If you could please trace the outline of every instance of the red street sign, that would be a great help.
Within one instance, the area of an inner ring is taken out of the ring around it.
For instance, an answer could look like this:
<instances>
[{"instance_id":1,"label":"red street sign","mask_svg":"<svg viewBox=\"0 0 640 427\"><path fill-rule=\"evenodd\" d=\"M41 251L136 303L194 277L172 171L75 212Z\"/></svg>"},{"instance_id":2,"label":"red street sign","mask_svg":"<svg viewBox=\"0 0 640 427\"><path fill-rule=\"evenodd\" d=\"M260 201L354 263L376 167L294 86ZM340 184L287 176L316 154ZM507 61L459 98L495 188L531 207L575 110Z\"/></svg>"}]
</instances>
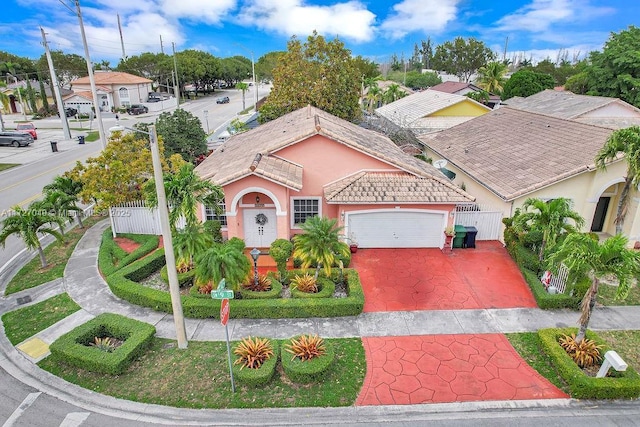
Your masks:
<instances>
[{"instance_id":1,"label":"red street sign","mask_svg":"<svg viewBox=\"0 0 640 427\"><path fill-rule=\"evenodd\" d=\"M230 307L229 303L229 299L222 299L221 301L220 316L221 324L225 326L227 325L229 319Z\"/></svg>"}]
</instances>

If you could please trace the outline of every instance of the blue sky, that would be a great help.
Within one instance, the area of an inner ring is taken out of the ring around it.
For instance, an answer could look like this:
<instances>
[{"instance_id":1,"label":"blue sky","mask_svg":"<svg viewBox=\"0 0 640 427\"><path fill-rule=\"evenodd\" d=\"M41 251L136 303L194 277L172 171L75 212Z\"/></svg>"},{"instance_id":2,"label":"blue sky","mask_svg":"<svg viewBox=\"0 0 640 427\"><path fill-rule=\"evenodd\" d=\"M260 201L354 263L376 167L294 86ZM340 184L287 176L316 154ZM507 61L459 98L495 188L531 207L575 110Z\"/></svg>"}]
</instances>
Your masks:
<instances>
[{"instance_id":1,"label":"blue sky","mask_svg":"<svg viewBox=\"0 0 640 427\"><path fill-rule=\"evenodd\" d=\"M289 0L80 0L91 57L95 63L106 59L115 67L122 53L116 15L120 15L126 54L130 56L146 52L160 52L162 37L165 53L170 53L173 42L177 50L196 49L207 51L218 57L241 55L249 57L252 51L256 59L266 52L286 49L286 43L293 34L305 39L314 29L326 37L339 37L353 53L380 62L387 61L391 54L411 56L414 44L430 37L436 45L458 36L478 38L501 56L507 39L507 58L556 59L559 51L567 51L569 59L601 48L611 32L618 32L640 22L640 2L636 0L437 0ZM83 55L77 15L64 6L75 8L73 0L2 0L2 21L0 25L0 50L37 59L44 51L41 42L40 27L45 28L51 49Z\"/></svg>"}]
</instances>

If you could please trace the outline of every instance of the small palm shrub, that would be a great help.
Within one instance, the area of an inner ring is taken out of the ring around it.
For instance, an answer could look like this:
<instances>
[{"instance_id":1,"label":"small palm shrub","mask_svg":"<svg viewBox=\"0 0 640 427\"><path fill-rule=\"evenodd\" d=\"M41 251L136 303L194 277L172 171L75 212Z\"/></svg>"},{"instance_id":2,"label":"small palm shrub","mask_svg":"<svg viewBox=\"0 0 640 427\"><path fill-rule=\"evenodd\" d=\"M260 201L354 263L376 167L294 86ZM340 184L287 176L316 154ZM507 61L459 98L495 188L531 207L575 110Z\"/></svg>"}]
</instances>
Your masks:
<instances>
[{"instance_id":1,"label":"small palm shrub","mask_svg":"<svg viewBox=\"0 0 640 427\"><path fill-rule=\"evenodd\" d=\"M323 339L316 334L314 335L302 335L296 338L292 338L290 342L285 345L285 350L293 355L292 360L298 358L303 361L307 361L323 355L326 353L326 347Z\"/></svg>"},{"instance_id":2,"label":"small palm shrub","mask_svg":"<svg viewBox=\"0 0 640 427\"><path fill-rule=\"evenodd\" d=\"M561 346L572 358L579 367L584 368L591 366L602 360L602 356L600 352L602 346L595 343L595 341L585 338L578 344L575 339L576 337L575 333L570 335L564 335L558 339Z\"/></svg>"},{"instance_id":3,"label":"small palm shrub","mask_svg":"<svg viewBox=\"0 0 640 427\"><path fill-rule=\"evenodd\" d=\"M89 345L97 348L102 351L110 353L114 351L117 347L117 342L114 338L110 337L98 337L94 337L94 341Z\"/></svg>"},{"instance_id":4,"label":"small palm shrub","mask_svg":"<svg viewBox=\"0 0 640 427\"><path fill-rule=\"evenodd\" d=\"M266 338L255 338L249 337L243 339L236 347L234 350L234 354L238 356L233 365L241 365L241 369L245 367L252 369L257 369L261 367L264 362L274 355L273 347L270 341Z\"/></svg>"},{"instance_id":5,"label":"small palm shrub","mask_svg":"<svg viewBox=\"0 0 640 427\"><path fill-rule=\"evenodd\" d=\"M307 273L303 275L297 275L292 279L291 284L292 289L296 289L301 292L310 293L317 293L318 291L317 279L313 276Z\"/></svg>"},{"instance_id":6,"label":"small palm shrub","mask_svg":"<svg viewBox=\"0 0 640 427\"><path fill-rule=\"evenodd\" d=\"M271 290L271 279L265 275L258 275L258 280L256 284L254 277L250 276L245 283L242 284L243 289L244 289L256 292L265 292Z\"/></svg>"}]
</instances>

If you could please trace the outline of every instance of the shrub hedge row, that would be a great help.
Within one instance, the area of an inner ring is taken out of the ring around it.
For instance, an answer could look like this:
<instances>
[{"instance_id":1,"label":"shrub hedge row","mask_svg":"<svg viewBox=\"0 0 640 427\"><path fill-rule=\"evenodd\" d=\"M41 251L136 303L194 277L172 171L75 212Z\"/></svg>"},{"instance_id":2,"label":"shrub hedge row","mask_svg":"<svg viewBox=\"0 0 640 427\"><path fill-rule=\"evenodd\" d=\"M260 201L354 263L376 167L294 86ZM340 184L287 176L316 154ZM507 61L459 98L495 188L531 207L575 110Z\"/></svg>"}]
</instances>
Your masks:
<instances>
[{"instance_id":1,"label":"shrub hedge row","mask_svg":"<svg viewBox=\"0 0 640 427\"><path fill-rule=\"evenodd\" d=\"M51 356L54 360L65 363L94 372L116 375L125 371L135 359L142 355L145 350L149 347L156 331L155 326L113 313L104 313L77 327L59 338L50 346ZM118 347L112 352L107 352L89 345L97 337L104 337L105 335L124 341L122 345Z\"/></svg>"},{"instance_id":2,"label":"shrub hedge row","mask_svg":"<svg viewBox=\"0 0 640 427\"><path fill-rule=\"evenodd\" d=\"M274 276L270 274L269 276L271 280L271 290L267 291L253 291L241 288L239 292L240 292L242 299L262 299L279 298L281 294L283 286Z\"/></svg>"},{"instance_id":3,"label":"shrub hedge row","mask_svg":"<svg viewBox=\"0 0 640 427\"><path fill-rule=\"evenodd\" d=\"M115 242L110 227L103 232L98 259L99 268L104 276L109 276L119 269L128 265L140 258L148 254L158 247L159 241L158 236L149 235L127 234L123 234L119 237L126 237L140 244L138 248L129 254L124 250Z\"/></svg>"},{"instance_id":4,"label":"shrub hedge row","mask_svg":"<svg viewBox=\"0 0 640 427\"><path fill-rule=\"evenodd\" d=\"M364 305L364 295L357 271L345 268L344 273L346 279L347 297L343 298L237 299L232 300L230 314L231 318L293 318L353 316L361 313ZM164 251L161 249L148 256L125 267L105 278L110 288L115 295L134 304L166 312L172 312L170 296L168 292L149 288L138 283L161 268L165 264ZM219 318L220 300L213 300L208 297L200 297L187 295L181 297L184 315L193 318Z\"/></svg>"},{"instance_id":5,"label":"shrub hedge row","mask_svg":"<svg viewBox=\"0 0 640 427\"><path fill-rule=\"evenodd\" d=\"M257 369L251 369L235 363L232 367L234 378L238 380L238 382L251 387L260 387L268 383L273 377L276 371L277 364L280 354L280 348L279 341L275 340L270 340L273 350L273 355L267 360Z\"/></svg>"},{"instance_id":6,"label":"shrub hedge row","mask_svg":"<svg viewBox=\"0 0 640 427\"><path fill-rule=\"evenodd\" d=\"M558 339L563 335L568 335L576 332L576 328L568 328L560 329L554 328L540 330L538 334L543 349L550 357L556 369L569 386L571 397L583 399L632 399L640 396L640 376L632 367L628 367L626 371L620 372L610 369L610 376L603 378L596 378L585 375L579 367L559 344ZM604 341L591 331L587 331L587 338L594 340L598 344L603 346L601 351L603 355L606 351L610 350Z\"/></svg>"},{"instance_id":7,"label":"shrub hedge row","mask_svg":"<svg viewBox=\"0 0 640 427\"><path fill-rule=\"evenodd\" d=\"M318 293L311 293L299 291L298 289L294 288L291 289L291 297L296 298L331 298L335 291L335 283L331 280L325 277L321 277L319 276L317 281L318 289ZM290 279L294 277L294 275L289 275Z\"/></svg>"},{"instance_id":8,"label":"shrub hedge row","mask_svg":"<svg viewBox=\"0 0 640 427\"><path fill-rule=\"evenodd\" d=\"M178 281L180 286L184 286L192 283L194 279L195 275L195 269L193 268L183 273L178 272ZM167 284L169 283L168 274L168 270L166 264L161 268L160 275L162 280Z\"/></svg>"}]
</instances>

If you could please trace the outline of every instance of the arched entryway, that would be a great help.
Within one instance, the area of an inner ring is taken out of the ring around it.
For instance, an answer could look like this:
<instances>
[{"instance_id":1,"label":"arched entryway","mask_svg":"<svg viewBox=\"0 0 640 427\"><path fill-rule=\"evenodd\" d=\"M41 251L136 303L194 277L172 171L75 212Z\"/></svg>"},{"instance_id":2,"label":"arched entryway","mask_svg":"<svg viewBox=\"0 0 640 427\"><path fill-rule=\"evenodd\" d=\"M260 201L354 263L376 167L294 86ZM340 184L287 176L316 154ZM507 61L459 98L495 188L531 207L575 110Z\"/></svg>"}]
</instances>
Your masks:
<instances>
[{"instance_id":1,"label":"arched entryway","mask_svg":"<svg viewBox=\"0 0 640 427\"><path fill-rule=\"evenodd\" d=\"M620 178L609 182L602 187L597 194L599 194L595 200L594 212L589 230L593 232L615 233L615 219L620 192L622 188L624 180Z\"/></svg>"},{"instance_id":2,"label":"arched entryway","mask_svg":"<svg viewBox=\"0 0 640 427\"><path fill-rule=\"evenodd\" d=\"M282 211L281 206L277 198L273 193L266 189L257 187L251 187L245 189L234 197L231 206L231 210L240 218L239 225L238 236L242 236L247 247L268 248L274 240L278 239L278 221Z\"/></svg>"}]
</instances>

